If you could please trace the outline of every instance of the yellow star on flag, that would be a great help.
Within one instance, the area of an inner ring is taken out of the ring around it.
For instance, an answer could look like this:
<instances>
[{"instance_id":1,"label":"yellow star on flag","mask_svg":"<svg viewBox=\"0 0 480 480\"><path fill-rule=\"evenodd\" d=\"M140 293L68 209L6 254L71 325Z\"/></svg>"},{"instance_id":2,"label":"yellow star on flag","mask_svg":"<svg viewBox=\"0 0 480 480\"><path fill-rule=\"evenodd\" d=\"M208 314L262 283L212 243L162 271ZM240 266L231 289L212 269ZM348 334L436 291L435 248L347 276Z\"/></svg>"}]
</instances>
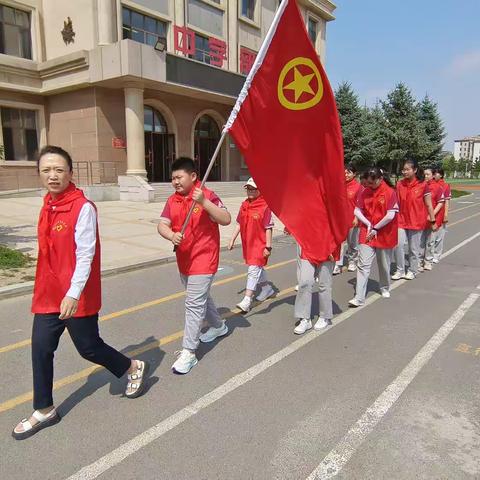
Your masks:
<instances>
[{"instance_id":1,"label":"yellow star on flag","mask_svg":"<svg viewBox=\"0 0 480 480\"><path fill-rule=\"evenodd\" d=\"M310 83L312 79L315 75L314 73L306 75L302 75L300 71L294 66L294 80L289 84L283 87L285 88L283 89L294 90L295 94L295 102L297 102L301 95L305 92L314 95L315 93L311 87Z\"/></svg>"}]
</instances>

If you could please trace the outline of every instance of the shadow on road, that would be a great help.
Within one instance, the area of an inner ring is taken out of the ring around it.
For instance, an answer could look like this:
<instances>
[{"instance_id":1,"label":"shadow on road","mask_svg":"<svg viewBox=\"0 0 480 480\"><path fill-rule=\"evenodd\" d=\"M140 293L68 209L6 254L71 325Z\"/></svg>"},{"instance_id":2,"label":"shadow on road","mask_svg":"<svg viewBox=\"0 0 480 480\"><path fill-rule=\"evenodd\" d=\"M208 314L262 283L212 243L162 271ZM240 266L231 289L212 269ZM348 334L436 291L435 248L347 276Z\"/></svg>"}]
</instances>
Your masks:
<instances>
[{"instance_id":1,"label":"shadow on road","mask_svg":"<svg viewBox=\"0 0 480 480\"><path fill-rule=\"evenodd\" d=\"M251 326L251 324L243 315L239 313L230 317L226 320L229 330L228 334L210 343L200 343L200 344L196 352L196 356L199 361L213 349L222 339L226 338L232 334L238 328L247 328ZM219 314L222 316L230 311L230 309L221 306L218 310ZM206 331L206 327L203 331Z\"/></svg>"},{"instance_id":2,"label":"shadow on road","mask_svg":"<svg viewBox=\"0 0 480 480\"><path fill-rule=\"evenodd\" d=\"M126 375L119 379L103 368L102 370L92 373L87 379L86 383L79 388L63 401L57 408L61 417L65 416L78 404L93 394L99 389L110 383L109 391L111 395L123 395L126 387ZM159 377L154 376L150 376L160 365L166 352L157 347L134 357L137 359L150 362L150 371L145 392L144 394L148 394L148 391L159 381ZM154 337L150 336L140 343L129 345L120 351L124 353L141 348L158 340Z\"/></svg>"}]
</instances>

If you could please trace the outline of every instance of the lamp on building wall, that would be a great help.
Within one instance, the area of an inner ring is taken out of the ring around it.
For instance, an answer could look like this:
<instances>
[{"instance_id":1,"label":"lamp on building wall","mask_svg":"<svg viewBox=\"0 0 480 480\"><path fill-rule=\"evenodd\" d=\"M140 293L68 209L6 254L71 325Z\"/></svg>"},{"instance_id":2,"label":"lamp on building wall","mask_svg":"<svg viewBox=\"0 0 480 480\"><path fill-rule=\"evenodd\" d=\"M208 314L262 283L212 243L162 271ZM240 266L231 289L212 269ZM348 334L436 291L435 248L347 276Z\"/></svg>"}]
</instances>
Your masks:
<instances>
[{"instance_id":1,"label":"lamp on building wall","mask_svg":"<svg viewBox=\"0 0 480 480\"><path fill-rule=\"evenodd\" d=\"M166 50L167 44L167 39L164 37L158 37L157 40L156 45L155 43L154 49L160 52L164 52Z\"/></svg>"}]
</instances>

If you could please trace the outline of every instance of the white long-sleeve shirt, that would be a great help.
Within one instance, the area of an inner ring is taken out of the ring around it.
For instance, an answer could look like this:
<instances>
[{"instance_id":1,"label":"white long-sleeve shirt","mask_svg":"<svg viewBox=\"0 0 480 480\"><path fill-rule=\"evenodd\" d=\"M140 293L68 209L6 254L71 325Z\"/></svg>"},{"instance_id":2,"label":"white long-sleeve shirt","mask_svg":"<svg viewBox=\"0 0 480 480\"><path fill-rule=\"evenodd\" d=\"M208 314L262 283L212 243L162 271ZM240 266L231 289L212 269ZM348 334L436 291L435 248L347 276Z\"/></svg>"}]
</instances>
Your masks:
<instances>
[{"instance_id":1,"label":"white long-sleeve shirt","mask_svg":"<svg viewBox=\"0 0 480 480\"><path fill-rule=\"evenodd\" d=\"M66 294L66 296L76 299L79 299L89 277L91 270L91 265L94 257L96 244L97 217L95 208L87 201L80 211L75 228L76 256L76 266L71 279L70 287Z\"/></svg>"}]
</instances>

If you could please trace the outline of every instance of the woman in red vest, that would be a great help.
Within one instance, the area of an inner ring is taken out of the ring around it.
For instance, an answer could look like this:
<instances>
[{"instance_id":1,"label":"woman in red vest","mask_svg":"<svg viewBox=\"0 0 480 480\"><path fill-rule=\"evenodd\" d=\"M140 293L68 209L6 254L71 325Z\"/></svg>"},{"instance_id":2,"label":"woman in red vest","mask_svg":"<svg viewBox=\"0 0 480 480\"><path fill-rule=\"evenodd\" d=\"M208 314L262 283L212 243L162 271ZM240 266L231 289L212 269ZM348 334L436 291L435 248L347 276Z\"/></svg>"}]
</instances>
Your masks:
<instances>
[{"instance_id":1,"label":"woman in red vest","mask_svg":"<svg viewBox=\"0 0 480 480\"><path fill-rule=\"evenodd\" d=\"M433 267L434 254L436 238L442 226L445 201L442 187L434 178L434 169L430 167L424 169L425 179L430 189L431 193L432 205L436 222L436 226L437 230L432 230L427 221L426 226L424 231L423 246L425 250L423 268L427 271L431 271Z\"/></svg>"},{"instance_id":2,"label":"woman in red vest","mask_svg":"<svg viewBox=\"0 0 480 480\"><path fill-rule=\"evenodd\" d=\"M421 252L422 237L426 222L428 221L432 229L436 229L430 190L424 179L423 171L414 160L407 160L404 164L402 171L404 178L396 184L396 188L399 205L399 230L398 234L399 238L398 245L395 251L397 270L392 276L392 280L398 280L402 278L409 280L413 280L419 271ZM409 267L407 272L405 272L405 248L408 244L408 251Z\"/></svg>"},{"instance_id":3,"label":"woman in red vest","mask_svg":"<svg viewBox=\"0 0 480 480\"><path fill-rule=\"evenodd\" d=\"M364 175L366 187L360 195L355 210L355 214L360 223L359 256L357 267L357 277L355 297L349 301L349 307L355 307L364 306L366 295L367 285L373 260L376 256L379 273L380 292L384 298L390 298L390 267L392 253L397 244L398 238L398 223L397 219L398 207L397 197L395 191L378 167L371 167Z\"/></svg>"},{"instance_id":4,"label":"woman in red vest","mask_svg":"<svg viewBox=\"0 0 480 480\"><path fill-rule=\"evenodd\" d=\"M243 255L248 268L247 282L245 296L237 306L245 313L249 313L257 286L262 288L256 299L261 302L272 296L275 292L268 282L264 267L271 253L273 221L271 211L251 177L244 186L247 193L247 198L242 204L237 219L237 223L228 246L229 250L233 249L236 238L241 234Z\"/></svg>"},{"instance_id":5,"label":"woman in red vest","mask_svg":"<svg viewBox=\"0 0 480 480\"><path fill-rule=\"evenodd\" d=\"M348 264L348 271L351 272L355 271L357 267L359 230L358 225L358 220L354 214L354 210L356 206L359 195L363 189L363 187L356 179L357 172L356 167L352 164L345 165L345 175L348 205L348 210L351 218L352 224L347 236L341 247L340 259L336 264L333 273L335 275L340 274L344 265L344 257L346 256Z\"/></svg>"},{"instance_id":6,"label":"woman in red vest","mask_svg":"<svg viewBox=\"0 0 480 480\"><path fill-rule=\"evenodd\" d=\"M61 419L53 404L53 359L62 333L67 329L75 346L82 357L106 368L119 378L128 373L128 381L125 395L129 398L136 398L144 392L148 363L137 360L131 360L102 341L98 329L98 314L101 304L100 243L98 231L96 208L72 182L72 160L69 154L59 147L47 146L39 152L38 165L41 182L48 191L39 217L38 232L39 249L32 307L34 318L32 334L33 398L34 411L30 418L22 420L12 432L13 438L20 440L30 437L40 430L58 423Z\"/></svg>"}]
</instances>

